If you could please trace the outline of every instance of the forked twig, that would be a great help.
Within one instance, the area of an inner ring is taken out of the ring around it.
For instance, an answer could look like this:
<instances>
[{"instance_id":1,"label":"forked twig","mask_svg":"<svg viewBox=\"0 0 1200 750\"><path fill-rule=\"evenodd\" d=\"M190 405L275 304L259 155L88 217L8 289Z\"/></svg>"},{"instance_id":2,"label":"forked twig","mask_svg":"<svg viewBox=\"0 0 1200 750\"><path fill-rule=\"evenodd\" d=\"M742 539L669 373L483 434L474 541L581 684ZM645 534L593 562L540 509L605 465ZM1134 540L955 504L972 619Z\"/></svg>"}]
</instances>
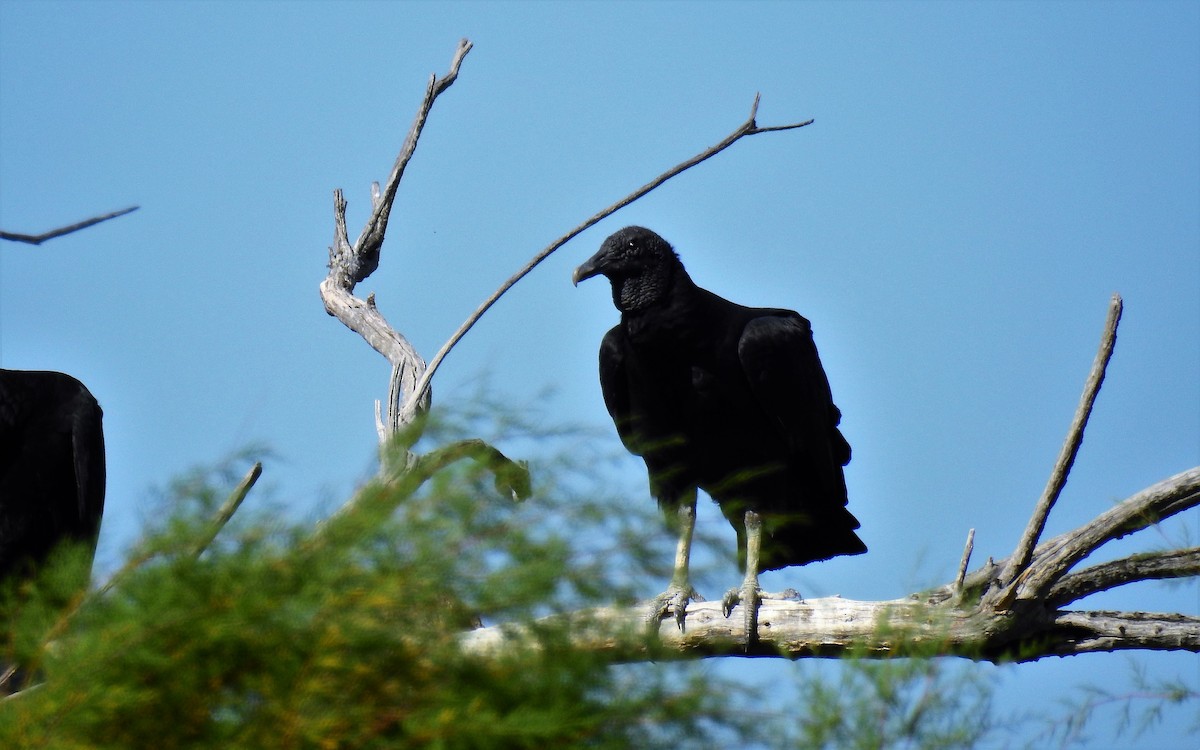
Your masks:
<instances>
[{"instance_id":1,"label":"forked twig","mask_svg":"<svg viewBox=\"0 0 1200 750\"><path fill-rule=\"evenodd\" d=\"M373 208L372 213L355 245L355 252L373 260L370 265L359 269L361 276L355 281L362 281L378 267L379 251L384 239L391 210L404 172L414 153L425 123L435 99L455 82L462 62L473 46L469 40L461 39L457 47L446 76L439 77L431 74L424 98L390 174L381 193L378 185L373 185L372 196ZM344 213L341 219L344 226Z\"/></svg>"},{"instance_id":2,"label":"forked twig","mask_svg":"<svg viewBox=\"0 0 1200 750\"><path fill-rule=\"evenodd\" d=\"M425 123L437 97L453 84L465 57L472 47L470 40L462 39L456 49L448 73L440 77L431 74L423 99L383 189L376 183L372 184L372 211L357 241L351 246L346 225L346 201L340 189L334 191L335 225L334 243L330 250L329 274L319 287L327 311L361 336L390 362L393 368L390 389L394 394L409 391L425 369L425 362L407 339L390 325L375 306L373 296L365 301L353 296L354 287L377 269L390 214L403 174L414 153ZM400 429L399 397L389 398L388 421L377 418L381 443ZM414 403L410 418L428 407L429 397L426 388L424 395Z\"/></svg>"},{"instance_id":3,"label":"forked twig","mask_svg":"<svg viewBox=\"0 0 1200 750\"><path fill-rule=\"evenodd\" d=\"M1029 599L1041 601L1047 597L1052 587L1063 578L1074 565L1108 542L1160 522L1200 503L1200 467L1194 467L1147 488L1098 516L1087 524L1044 545L1039 545L1034 556L1035 561L1018 578L1018 585L1010 585L1013 599Z\"/></svg>"}]
</instances>

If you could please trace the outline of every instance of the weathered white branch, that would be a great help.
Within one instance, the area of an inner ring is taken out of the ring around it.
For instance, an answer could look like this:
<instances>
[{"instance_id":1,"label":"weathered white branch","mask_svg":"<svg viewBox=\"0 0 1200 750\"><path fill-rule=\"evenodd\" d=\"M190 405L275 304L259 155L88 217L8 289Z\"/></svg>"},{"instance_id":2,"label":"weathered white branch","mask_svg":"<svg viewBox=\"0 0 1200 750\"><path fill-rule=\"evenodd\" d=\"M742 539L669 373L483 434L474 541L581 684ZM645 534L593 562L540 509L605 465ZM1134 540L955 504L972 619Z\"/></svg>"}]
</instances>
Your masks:
<instances>
[{"instance_id":1,"label":"weathered white branch","mask_svg":"<svg viewBox=\"0 0 1200 750\"><path fill-rule=\"evenodd\" d=\"M892 601L870 602L833 597L803 601L763 599L755 639L747 638L739 605L725 618L720 602L694 602L688 606L682 631L672 619L647 627L648 603L623 608L607 607L545 618L537 628L568 628L573 646L605 654L615 661L739 655L796 658L812 656L833 657L851 653L871 657L912 654L956 656L993 661L1030 661L1050 656L1125 649L1178 650L1200 652L1200 617L1170 613L1060 611L1058 607L1100 590L1144 580L1192 576L1200 572L1200 549L1139 555L1087 569L1060 581L1044 599L997 610L978 594L995 581L1007 560L992 564L935 590ZM1039 545L1031 558L1029 580L1039 580L1045 571L1059 568L1078 549L1091 551L1106 540L1136 531L1164 518L1200 504L1200 466L1141 491L1084 526ZM512 645L536 643L536 629L507 625L479 629L462 634L464 649L484 655Z\"/></svg>"},{"instance_id":2,"label":"weathered white branch","mask_svg":"<svg viewBox=\"0 0 1200 750\"><path fill-rule=\"evenodd\" d=\"M1200 465L1163 480L1114 506L1085 525L1052 538L1038 545L1033 554L1034 565L1054 554L1059 554L1058 561L1062 565L1061 552L1066 549L1074 550L1071 562L1076 562L1109 540L1125 536L1200 504ZM964 579L964 589L977 593L991 589L1000 590L1000 575L1008 563L1008 559L1000 559L970 573ZM954 595L950 586L926 594L937 604ZM1078 549L1079 539L1087 539L1088 549ZM1059 568L1055 576L1065 574L1066 569Z\"/></svg>"},{"instance_id":3,"label":"weathered white branch","mask_svg":"<svg viewBox=\"0 0 1200 750\"><path fill-rule=\"evenodd\" d=\"M1059 636L1047 644L1047 650L1054 649L1047 656L1063 656L1087 653L1134 649L1147 650L1179 650L1200 652L1200 618L1183 614L1103 611L1080 612L1068 611L1055 616L1054 627Z\"/></svg>"},{"instance_id":4,"label":"weathered white branch","mask_svg":"<svg viewBox=\"0 0 1200 750\"><path fill-rule=\"evenodd\" d=\"M1101 515L1088 524L1070 533L1059 543L1034 556L1034 562L1018 582L1017 599L1032 600L1044 599L1052 587L1075 564L1109 540L1120 538L1200 503L1200 467L1196 467L1163 481L1142 491Z\"/></svg>"},{"instance_id":5,"label":"weathered white branch","mask_svg":"<svg viewBox=\"0 0 1200 750\"><path fill-rule=\"evenodd\" d=\"M425 95L382 192L378 191L378 185L373 185L373 212L355 245L356 249L370 260L371 264L360 269L361 277L356 280L361 281L374 272L378 265L380 249L384 240L391 209L404 172L415 151L426 120L436 98L456 81L461 64L473 45L468 39L461 39L446 75L440 78L435 75L430 76Z\"/></svg>"},{"instance_id":6,"label":"weathered white branch","mask_svg":"<svg viewBox=\"0 0 1200 750\"><path fill-rule=\"evenodd\" d=\"M1065 576L1051 588L1047 601L1050 606L1060 607L1092 594L1136 581L1192 577L1200 575L1200 546L1187 549L1138 554L1121 559L1099 564Z\"/></svg>"},{"instance_id":7,"label":"weathered white branch","mask_svg":"<svg viewBox=\"0 0 1200 750\"><path fill-rule=\"evenodd\" d=\"M341 190L335 190L335 238L330 250L329 274L319 287L326 311L360 335L393 365L389 390L394 394L414 393L414 387L426 369L426 364L408 340L388 323L375 305L373 295L365 301L353 296L354 287L377 269L390 214L403 174L416 149L419 138L434 102L456 79L462 62L473 45L465 39L459 43L447 74L441 77L431 76L420 106L382 191L376 182L372 187L372 212L354 246L349 243L345 214L347 205ZM399 395L389 398L388 420L380 429L381 442L428 408L430 399L429 388L423 388L419 396L411 400L411 407L403 419L397 407L400 403Z\"/></svg>"},{"instance_id":8,"label":"weathered white branch","mask_svg":"<svg viewBox=\"0 0 1200 750\"><path fill-rule=\"evenodd\" d=\"M1126 649L1200 651L1200 618L1172 613L1110 612L1060 612L1052 616L1033 618L1018 615L942 609L911 599L872 602L835 598L825 598L798 602L764 599L759 611L756 639L747 639L740 612L724 617L720 602L693 602L687 609L685 630L677 629L673 620L661 622L654 631L646 633L646 606L595 609L543 619L536 629L501 625L464 632L460 640L466 652L487 657L518 645L526 647L537 644L537 633L566 628L574 648L605 655L615 662L737 656L790 658L855 656L877 658L911 655L964 657L972 660L1029 662L1047 657Z\"/></svg>"}]
</instances>

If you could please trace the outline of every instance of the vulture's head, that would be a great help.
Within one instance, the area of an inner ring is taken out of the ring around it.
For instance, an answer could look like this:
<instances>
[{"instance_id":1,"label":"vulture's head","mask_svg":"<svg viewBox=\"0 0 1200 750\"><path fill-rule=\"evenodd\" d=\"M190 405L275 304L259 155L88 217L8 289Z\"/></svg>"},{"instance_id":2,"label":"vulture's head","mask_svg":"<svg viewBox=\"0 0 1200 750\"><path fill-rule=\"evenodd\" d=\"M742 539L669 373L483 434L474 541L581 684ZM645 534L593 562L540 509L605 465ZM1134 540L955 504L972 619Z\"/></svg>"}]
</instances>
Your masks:
<instances>
[{"instance_id":1,"label":"vulture's head","mask_svg":"<svg viewBox=\"0 0 1200 750\"><path fill-rule=\"evenodd\" d=\"M651 230L637 226L628 226L614 233L603 242L599 251L574 271L573 281L576 285L581 281L599 275L605 276L611 282L614 305L624 313L647 308L666 299L676 278L685 274L682 265L670 244Z\"/></svg>"}]
</instances>

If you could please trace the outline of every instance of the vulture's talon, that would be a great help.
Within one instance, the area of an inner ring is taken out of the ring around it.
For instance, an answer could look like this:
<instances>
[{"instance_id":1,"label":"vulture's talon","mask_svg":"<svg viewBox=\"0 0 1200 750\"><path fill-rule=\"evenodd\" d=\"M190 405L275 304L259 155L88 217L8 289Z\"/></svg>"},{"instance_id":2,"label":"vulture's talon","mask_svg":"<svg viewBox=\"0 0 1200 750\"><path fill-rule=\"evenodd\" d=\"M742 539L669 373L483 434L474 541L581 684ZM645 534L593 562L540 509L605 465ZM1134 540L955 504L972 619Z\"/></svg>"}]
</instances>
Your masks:
<instances>
[{"instance_id":1,"label":"vulture's talon","mask_svg":"<svg viewBox=\"0 0 1200 750\"><path fill-rule=\"evenodd\" d=\"M653 599L648 620L652 626L655 626L668 616L673 615L677 626L680 631L684 631L687 606L692 601L704 601L704 597L689 586L679 586L672 584L667 590Z\"/></svg>"}]
</instances>

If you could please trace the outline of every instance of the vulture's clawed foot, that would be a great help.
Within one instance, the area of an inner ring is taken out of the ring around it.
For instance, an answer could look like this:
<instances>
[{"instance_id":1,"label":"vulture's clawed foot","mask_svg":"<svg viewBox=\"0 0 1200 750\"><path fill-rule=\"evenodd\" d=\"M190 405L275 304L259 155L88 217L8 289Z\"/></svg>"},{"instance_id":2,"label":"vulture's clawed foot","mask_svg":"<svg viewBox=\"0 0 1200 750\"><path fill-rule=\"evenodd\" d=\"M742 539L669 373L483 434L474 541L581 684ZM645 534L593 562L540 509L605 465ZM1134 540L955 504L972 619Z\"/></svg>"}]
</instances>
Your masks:
<instances>
[{"instance_id":1,"label":"vulture's clawed foot","mask_svg":"<svg viewBox=\"0 0 1200 750\"><path fill-rule=\"evenodd\" d=\"M722 612L726 618L730 617L735 607L740 604L744 606L744 626L749 640L753 641L757 637L758 611L763 600L803 601L799 593L793 587L777 593L765 592L755 583L744 583L742 587L729 589L722 598Z\"/></svg>"},{"instance_id":2,"label":"vulture's clawed foot","mask_svg":"<svg viewBox=\"0 0 1200 750\"><path fill-rule=\"evenodd\" d=\"M795 588L789 588L777 593L763 591L755 585L753 589L757 594L759 604L763 600L774 600L798 602L803 602L803 597ZM722 610L724 615L727 619L732 613L733 608L745 600L746 586L729 589L722 598Z\"/></svg>"},{"instance_id":3,"label":"vulture's clawed foot","mask_svg":"<svg viewBox=\"0 0 1200 750\"><path fill-rule=\"evenodd\" d=\"M669 615L673 615L679 630L683 632L688 602L692 601L701 602L705 599L689 585L683 585L671 584L666 591L652 599L648 621L654 627Z\"/></svg>"},{"instance_id":4,"label":"vulture's clawed foot","mask_svg":"<svg viewBox=\"0 0 1200 750\"><path fill-rule=\"evenodd\" d=\"M722 612L726 618L730 617L735 607L740 604L744 607L744 626L748 639L753 640L757 633L757 620L758 610L762 600L766 595L756 583L748 582L739 588L733 588L727 591L722 598Z\"/></svg>"}]
</instances>

